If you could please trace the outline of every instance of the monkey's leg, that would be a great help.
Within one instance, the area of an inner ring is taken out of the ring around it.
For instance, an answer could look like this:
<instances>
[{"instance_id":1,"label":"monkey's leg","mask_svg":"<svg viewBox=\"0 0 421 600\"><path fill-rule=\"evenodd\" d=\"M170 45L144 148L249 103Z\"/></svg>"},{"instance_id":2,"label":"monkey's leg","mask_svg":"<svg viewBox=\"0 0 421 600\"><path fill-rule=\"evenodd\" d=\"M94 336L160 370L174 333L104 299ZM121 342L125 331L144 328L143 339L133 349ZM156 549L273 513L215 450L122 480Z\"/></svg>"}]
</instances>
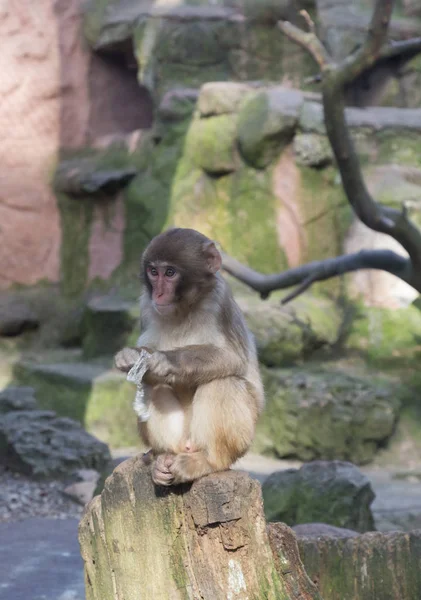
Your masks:
<instances>
[{"instance_id":1,"label":"monkey's leg","mask_svg":"<svg viewBox=\"0 0 421 600\"><path fill-rule=\"evenodd\" d=\"M193 399L191 424L188 438L193 447L199 450L192 452L183 452L175 455L171 466L167 460L167 466L173 475L172 484L191 481L209 473L227 469L239 458L246 453L252 441L258 412L252 386L241 378L230 377L213 381L198 388Z\"/></svg>"}]
</instances>

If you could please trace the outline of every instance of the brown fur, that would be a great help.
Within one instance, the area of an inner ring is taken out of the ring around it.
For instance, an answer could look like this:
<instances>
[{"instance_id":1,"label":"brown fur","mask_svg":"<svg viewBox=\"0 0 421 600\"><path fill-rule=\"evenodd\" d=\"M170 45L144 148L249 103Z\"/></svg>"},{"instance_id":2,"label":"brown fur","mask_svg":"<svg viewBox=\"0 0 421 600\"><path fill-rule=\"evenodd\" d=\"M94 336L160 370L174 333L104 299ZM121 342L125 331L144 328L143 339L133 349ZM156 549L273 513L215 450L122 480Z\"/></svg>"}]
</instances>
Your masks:
<instances>
[{"instance_id":1,"label":"brown fur","mask_svg":"<svg viewBox=\"0 0 421 600\"><path fill-rule=\"evenodd\" d=\"M255 347L252 337L226 283L217 271L222 261L212 241L194 230L174 229L157 236L150 244L143 255L142 269L145 287L141 302L143 332L138 341L139 347L146 347L151 353L149 367L145 377L147 400L151 415L149 420L141 425L142 438L149 444L157 457L153 470L154 481L164 486L193 480L211 472L227 469L248 450L254 434L255 424L264 404L263 389L259 373ZM154 285L148 278L147 267L151 264L169 266L177 270L177 282L170 294L175 298L170 310L164 316L155 310L152 300ZM135 361L136 351L126 348L116 355L116 366L127 371Z\"/></svg>"}]
</instances>

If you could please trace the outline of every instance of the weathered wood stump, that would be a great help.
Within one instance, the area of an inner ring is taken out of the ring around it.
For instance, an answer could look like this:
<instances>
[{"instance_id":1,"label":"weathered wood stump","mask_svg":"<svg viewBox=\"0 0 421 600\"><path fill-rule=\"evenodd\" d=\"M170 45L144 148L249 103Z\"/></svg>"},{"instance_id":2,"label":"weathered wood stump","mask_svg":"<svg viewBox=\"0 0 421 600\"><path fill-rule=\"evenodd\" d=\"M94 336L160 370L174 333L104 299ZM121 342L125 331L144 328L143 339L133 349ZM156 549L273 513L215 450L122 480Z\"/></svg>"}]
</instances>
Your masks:
<instances>
[{"instance_id":1,"label":"weathered wood stump","mask_svg":"<svg viewBox=\"0 0 421 600\"><path fill-rule=\"evenodd\" d=\"M299 557L294 534L288 529L289 540L283 548L277 543L276 556L272 554L266 529L259 483L244 473L231 471L210 475L191 484L168 489L154 486L149 469L140 456L121 463L107 480L102 495L94 498L87 508L80 524L79 534L82 556L85 563L86 600L246 600L316 600L321 598L306 575Z\"/></svg>"}]
</instances>

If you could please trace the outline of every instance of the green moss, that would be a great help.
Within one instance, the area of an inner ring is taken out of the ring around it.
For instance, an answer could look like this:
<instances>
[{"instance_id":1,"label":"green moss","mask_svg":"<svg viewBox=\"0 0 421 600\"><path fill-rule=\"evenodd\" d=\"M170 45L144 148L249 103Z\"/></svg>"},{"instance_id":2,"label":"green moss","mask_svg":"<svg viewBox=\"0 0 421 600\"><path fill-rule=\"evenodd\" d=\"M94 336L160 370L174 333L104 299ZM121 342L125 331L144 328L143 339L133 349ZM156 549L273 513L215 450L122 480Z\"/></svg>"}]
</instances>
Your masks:
<instances>
[{"instance_id":1,"label":"green moss","mask_svg":"<svg viewBox=\"0 0 421 600\"><path fill-rule=\"evenodd\" d=\"M283 92L276 89L258 92L245 102L239 113L238 122L238 140L240 152L247 163L258 169L267 167L281 152L287 143L291 140L298 118L298 106L295 115L290 106L283 101Z\"/></svg>"},{"instance_id":2,"label":"green moss","mask_svg":"<svg viewBox=\"0 0 421 600\"><path fill-rule=\"evenodd\" d=\"M322 371L318 368L296 369L287 370L271 369L262 369L267 400L265 410L258 423L254 446L255 451L280 457L295 457L306 461L316 459L332 460L337 459L348 460L357 464L363 464L373 459L376 451L392 434L399 406L398 394L403 394L401 389L392 387L389 382L352 376L340 371Z\"/></svg>"},{"instance_id":3,"label":"green moss","mask_svg":"<svg viewBox=\"0 0 421 600\"><path fill-rule=\"evenodd\" d=\"M260 361L269 366L284 366L300 362L314 355L322 348L326 349L337 340L340 324L340 312L333 302L325 298L304 295L296 299L293 305L283 307L280 302L284 292L276 292L267 300L263 303L257 295L235 296L244 314L249 327L255 337Z\"/></svg>"},{"instance_id":4,"label":"green moss","mask_svg":"<svg viewBox=\"0 0 421 600\"><path fill-rule=\"evenodd\" d=\"M377 148L376 162L379 164L388 164L395 163L419 167L421 166L421 137L419 133L409 131L398 134L396 130L391 131L382 131L377 133L375 137Z\"/></svg>"},{"instance_id":5,"label":"green moss","mask_svg":"<svg viewBox=\"0 0 421 600\"><path fill-rule=\"evenodd\" d=\"M346 198L340 182L338 171L332 167L321 170L304 167L300 169L301 179L301 187L299 201L302 216L303 228L305 232L304 241L304 251L301 259L302 263L334 257L343 253L343 243L353 218L352 210ZM337 296L342 293L342 285L339 277L312 287L317 291L323 291Z\"/></svg>"},{"instance_id":6,"label":"green moss","mask_svg":"<svg viewBox=\"0 0 421 600\"><path fill-rule=\"evenodd\" d=\"M357 350L371 363L386 368L404 366L419 360L421 353L420 347L421 337L421 313L414 305L403 309L361 308L359 315L355 320L346 344L349 349Z\"/></svg>"},{"instance_id":7,"label":"green moss","mask_svg":"<svg viewBox=\"0 0 421 600\"><path fill-rule=\"evenodd\" d=\"M93 214L93 204L87 199L80 199L76 200L60 193L57 197L60 214L62 234L61 253L61 283L63 294L70 297L80 294L86 287L88 278L89 260L89 243Z\"/></svg>"},{"instance_id":8,"label":"green moss","mask_svg":"<svg viewBox=\"0 0 421 600\"><path fill-rule=\"evenodd\" d=\"M137 304L129 304L117 299L110 297L103 297L89 303L85 311L83 321L84 336L83 341L83 354L86 359L107 355L113 356L120 349L129 344L130 338L136 337L137 329L139 308Z\"/></svg>"},{"instance_id":9,"label":"green moss","mask_svg":"<svg viewBox=\"0 0 421 600\"><path fill-rule=\"evenodd\" d=\"M216 178L209 177L193 166L187 158L183 158L178 165L172 193L169 221L175 225L192 227L219 241L225 251L253 267L269 272L282 269L286 262L283 251L279 248L276 225L276 200L272 191L272 179L270 171L258 171L244 166L232 174Z\"/></svg>"},{"instance_id":10,"label":"green moss","mask_svg":"<svg viewBox=\"0 0 421 600\"><path fill-rule=\"evenodd\" d=\"M233 171L239 160L236 155L236 144L237 122L236 116L232 115L221 115L203 119L195 119L192 123L188 131L185 142L184 155L194 165L211 174L219 174Z\"/></svg>"}]
</instances>

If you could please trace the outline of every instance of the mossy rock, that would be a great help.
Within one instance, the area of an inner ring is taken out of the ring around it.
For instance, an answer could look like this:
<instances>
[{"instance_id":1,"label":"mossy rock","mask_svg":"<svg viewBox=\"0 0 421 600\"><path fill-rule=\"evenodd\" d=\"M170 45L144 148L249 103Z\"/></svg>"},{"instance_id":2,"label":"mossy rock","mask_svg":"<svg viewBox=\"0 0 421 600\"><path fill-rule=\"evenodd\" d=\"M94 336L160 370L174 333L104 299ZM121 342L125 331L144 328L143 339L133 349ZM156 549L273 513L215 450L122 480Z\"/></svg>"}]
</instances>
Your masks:
<instances>
[{"instance_id":1,"label":"mossy rock","mask_svg":"<svg viewBox=\"0 0 421 600\"><path fill-rule=\"evenodd\" d=\"M264 364L271 367L280 367L290 365L309 358L322 348L327 348L335 342L338 336L341 318L339 311L333 302L325 298L306 295L296 299L291 305L281 306L282 293L276 292L268 300L263 301L256 295L239 296L236 298L246 318L247 323L255 337L260 361Z\"/></svg>"},{"instance_id":2,"label":"mossy rock","mask_svg":"<svg viewBox=\"0 0 421 600\"><path fill-rule=\"evenodd\" d=\"M303 97L301 93L279 87L258 92L245 102L239 113L238 122L238 141L241 154L246 162L252 166L259 169L267 167L280 153L291 140L298 122L299 112L303 102Z\"/></svg>"},{"instance_id":3,"label":"mossy rock","mask_svg":"<svg viewBox=\"0 0 421 600\"><path fill-rule=\"evenodd\" d=\"M289 469L272 473L264 483L262 489L266 517L268 521L281 521L290 526L307 523L322 523L362 532L374 530L374 521L370 506L375 496L368 478L354 465L348 462L338 461L315 461L304 465L299 469Z\"/></svg>"},{"instance_id":4,"label":"mossy rock","mask_svg":"<svg viewBox=\"0 0 421 600\"><path fill-rule=\"evenodd\" d=\"M384 368L388 368L387 365L397 367L400 363L403 367L409 361L419 360L420 355L421 327L421 313L414 305L405 308L391 309L371 307L362 308L353 322L346 344L347 349L357 350L370 362Z\"/></svg>"},{"instance_id":5,"label":"mossy rock","mask_svg":"<svg viewBox=\"0 0 421 600\"><path fill-rule=\"evenodd\" d=\"M205 83L201 88L198 100L198 110L201 117L206 117L225 114L237 113L240 108L247 100L250 95L255 93L255 88L247 83L231 82L213 82Z\"/></svg>"},{"instance_id":6,"label":"mossy rock","mask_svg":"<svg viewBox=\"0 0 421 600\"><path fill-rule=\"evenodd\" d=\"M333 162L333 153L328 141L327 137L319 134L296 134L293 142L294 156L298 165L319 168L325 167Z\"/></svg>"},{"instance_id":7,"label":"mossy rock","mask_svg":"<svg viewBox=\"0 0 421 600\"><path fill-rule=\"evenodd\" d=\"M404 391L391 385L389 381L376 380L347 374L338 369L325 371L309 367L286 370L276 369L263 369L267 406L259 421L254 444L254 451L278 457L292 457L307 461L320 458L328 460L337 459L348 460L357 464L365 464L373 459L380 446L384 446L391 436L398 416L399 397Z\"/></svg>"},{"instance_id":8,"label":"mossy rock","mask_svg":"<svg viewBox=\"0 0 421 600\"><path fill-rule=\"evenodd\" d=\"M234 171L239 161L236 150L237 118L232 115L219 115L203 119L194 119L190 127L186 138L185 147L185 157L197 167L210 174L217 175L221 175Z\"/></svg>"},{"instance_id":9,"label":"mossy rock","mask_svg":"<svg viewBox=\"0 0 421 600\"><path fill-rule=\"evenodd\" d=\"M139 440L137 432L137 418L132 408L135 392L134 386L126 381L124 375L110 369L110 365L81 362L41 363L25 361L16 365L14 371L15 381L22 385L27 385L35 389L38 405L41 409L54 411L60 416L70 417L80 422L88 432L114 447L137 445Z\"/></svg>"},{"instance_id":10,"label":"mossy rock","mask_svg":"<svg viewBox=\"0 0 421 600\"><path fill-rule=\"evenodd\" d=\"M134 345L139 334L135 331L139 318L139 308L138 303L130 303L112 296L103 296L92 299L87 305L83 319L84 336L83 341L83 354L86 359L107 355L114 355L118 350L127 345Z\"/></svg>"},{"instance_id":11,"label":"mossy rock","mask_svg":"<svg viewBox=\"0 0 421 600\"><path fill-rule=\"evenodd\" d=\"M172 190L171 207L168 220L168 224L184 227L192 227L220 243L224 251L255 268L267 272L279 271L288 266L285 255L279 244L276 217L277 200L272 189L272 174L270 170L260 171L243 166L233 173L218 177L211 177L193 165L185 155L179 163Z\"/></svg>"}]
</instances>

